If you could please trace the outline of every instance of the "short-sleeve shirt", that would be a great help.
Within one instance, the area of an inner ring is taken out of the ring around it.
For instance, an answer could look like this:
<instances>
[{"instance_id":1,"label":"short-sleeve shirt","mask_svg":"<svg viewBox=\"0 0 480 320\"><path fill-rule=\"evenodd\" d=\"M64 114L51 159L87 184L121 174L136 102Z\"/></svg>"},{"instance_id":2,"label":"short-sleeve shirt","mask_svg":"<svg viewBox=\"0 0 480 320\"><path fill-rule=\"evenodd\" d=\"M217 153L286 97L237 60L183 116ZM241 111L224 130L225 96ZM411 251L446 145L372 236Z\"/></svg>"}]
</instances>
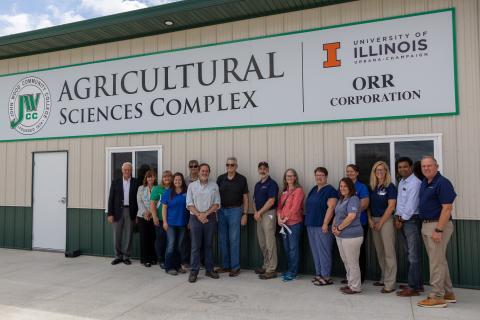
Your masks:
<instances>
[{"instance_id":1,"label":"short-sleeve shirt","mask_svg":"<svg viewBox=\"0 0 480 320\"><path fill-rule=\"evenodd\" d=\"M188 211L186 208L186 193L176 194L171 198L172 189L168 189L162 196L161 204L167 205L167 225L174 226L183 227L187 225L189 216Z\"/></svg>"},{"instance_id":2,"label":"short-sleeve shirt","mask_svg":"<svg viewBox=\"0 0 480 320\"><path fill-rule=\"evenodd\" d=\"M199 179L189 184L187 192L186 202L186 206L194 206L198 211L203 212L207 211L212 205L216 204L220 205L221 202L218 185L214 182L210 180L206 183L201 183Z\"/></svg>"},{"instance_id":3,"label":"short-sleeve shirt","mask_svg":"<svg viewBox=\"0 0 480 320\"><path fill-rule=\"evenodd\" d=\"M372 217L382 217L384 213L388 206L388 201L393 199L396 200L397 198L397 189L391 182L387 187L383 186L378 186L370 192L370 205L371 213Z\"/></svg>"},{"instance_id":4,"label":"short-sleeve shirt","mask_svg":"<svg viewBox=\"0 0 480 320\"><path fill-rule=\"evenodd\" d=\"M442 204L451 204L455 201L456 195L452 183L438 172L437 174L429 184L427 178L424 178L420 187L419 196L419 217L423 220L435 220L440 218L442 208Z\"/></svg>"},{"instance_id":5,"label":"short-sleeve shirt","mask_svg":"<svg viewBox=\"0 0 480 320\"><path fill-rule=\"evenodd\" d=\"M247 179L242 175L236 172L233 179L229 179L227 173L220 175L217 179L217 183L219 187L221 202L223 208L234 207L239 207L243 205L243 195L248 193L248 188Z\"/></svg>"},{"instance_id":6,"label":"short-sleeve shirt","mask_svg":"<svg viewBox=\"0 0 480 320\"><path fill-rule=\"evenodd\" d=\"M340 233L339 237L344 238L350 238L363 237L363 229L360 220L360 200L356 195L351 197L342 199L338 201L335 210L335 224L338 226L343 222L348 215L348 213L356 213L355 219L346 227Z\"/></svg>"},{"instance_id":7,"label":"short-sleeve shirt","mask_svg":"<svg viewBox=\"0 0 480 320\"><path fill-rule=\"evenodd\" d=\"M368 187L364 184L357 180L354 185L355 187L357 197L361 200L365 198L369 198L369 192ZM366 210L362 210L360 217L360 220L362 225L366 225L368 221L368 218Z\"/></svg>"},{"instance_id":8,"label":"short-sleeve shirt","mask_svg":"<svg viewBox=\"0 0 480 320\"><path fill-rule=\"evenodd\" d=\"M328 184L324 186L318 191L318 186L314 186L310 191L307 196L305 207L305 218L304 222L306 226L322 226L324 222L325 217L328 207L327 203L330 198L338 199L338 193L336 189L332 186Z\"/></svg>"},{"instance_id":9,"label":"short-sleeve shirt","mask_svg":"<svg viewBox=\"0 0 480 320\"><path fill-rule=\"evenodd\" d=\"M151 192L150 199L151 201L155 201L157 205L157 213L159 220L163 220L162 212L161 201L162 196L165 192L167 189L162 186L158 185L156 186L154 186Z\"/></svg>"},{"instance_id":10,"label":"short-sleeve shirt","mask_svg":"<svg viewBox=\"0 0 480 320\"><path fill-rule=\"evenodd\" d=\"M275 202L271 209L276 209L278 200L278 195L279 191L278 184L269 176L264 182L260 181L256 183L254 191L254 199L255 205L257 210L260 210L270 198L275 198Z\"/></svg>"}]
</instances>

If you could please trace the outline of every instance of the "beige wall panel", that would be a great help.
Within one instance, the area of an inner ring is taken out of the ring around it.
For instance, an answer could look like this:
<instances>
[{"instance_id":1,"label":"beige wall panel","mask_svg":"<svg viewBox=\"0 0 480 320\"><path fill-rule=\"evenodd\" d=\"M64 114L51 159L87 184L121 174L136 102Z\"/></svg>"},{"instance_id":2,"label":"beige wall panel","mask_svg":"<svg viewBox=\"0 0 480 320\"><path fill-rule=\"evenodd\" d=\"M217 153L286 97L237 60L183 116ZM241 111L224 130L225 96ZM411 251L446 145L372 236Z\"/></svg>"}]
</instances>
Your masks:
<instances>
[{"instance_id":1,"label":"beige wall panel","mask_svg":"<svg viewBox=\"0 0 480 320\"><path fill-rule=\"evenodd\" d=\"M301 182L305 181L304 154L304 141L305 143L303 125L297 125L293 126L287 126L285 133L285 141L284 141L286 149L286 167L283 169L292 168L296 170L298 175Z\"/></svg>"},{"instance_id":2,"label":"beige wall panel","mask_svg":"<svg viewBox=\"0 0 480 320\"><path fill-rule=\"evenodd\" d=\"M145 53L150 53L158 51L157 44L157 37L155 36L148 36L150 37L146 37L142 38L144 43L143 44Z\"/></svg>"},{"instance_id":3,"label":"beige wall panel","mask_svg":"<svg viewBox=\"0 0 480 320\"><path fill-rule=\"evenodd\" d=\"M40 54L39 57L39 69L44 69L49 67L49 58L48 53L44 53L46 54Z\"/></svg>"},{"instance_id":4,"label":"beige wall panel","mask_svg":"<svg viewBox=\"0 0 480 320\"><path fill-rule=\"evenodd\" d=\"M250 146L251 152L250 157L250 161L246 162L239 162L239 170L242 174L246 176L251 196L253 195L254 186L258 179L258 175L257 166L259 162L268 160L268 127L259 127L257 128L251 128L250 133ZM226 162L223 160L223 164Z\"/></svg>"},{"instance_id":5,"label":"beige wall panel","mask_svg":"<svg viewBox=\"0 0 480 320\"><path fill-rule=\"evenodd\" d=\"M146 145L144 143L143 135L141 134L131 134L133 135L129 135L130 139L130 145L133 146L142 146Z\"/></svg>"},{"instance_id":6,"label":"beige wall panel","mask_svg":"<svg viewBox=\"0 0 480 320\"><path fill-rule=\"evenodd\" d=\"M130 56L131 54L132 45L131 44L132 40L126 40L118 42L118 55L119 57L123 57Z\"/></svg>"},{"instance_id":7,"label":"beige wall panel","mask_svg":"<svg viewBox=\"0 0 480 320\"><path fill-rule=\"evenodd\" d=\"M172 166L171 144L171 133L163 133L157 135L157 145L162 145L163 147L163 170L169 169L170 170Z\"/></svg>"},{"instance_id":8,"label":"beige wall panel","mask_svg":"<svg viewBox=\"0 0 480 320\"><path fill-rule=\"evenodd\" d=\"M172 47L172 34L163 34L165 35L160 35L156 36L157 40L157 47L158 51L170 50Z\"/></svg>"},{"instance_id":9,"label":"beige wall panel","mask_svg":"<svg viewBox=\"0 0 480 320\"><path fill-rule=\"evenodd\" d=\"M191 29L193 30L189 30L178 32L173 34L172 43L172 49L181 48L201 45L201 30L199 29Z\"/></svg>"},{"instance_id":10,"label":"beige wall panel","mask_svg":"<svg viewBox=\"0 0 480 320\"><path fill-rule=\"evenodd\" d=\"M28 56L28 70L34 70L38 69L38 55L34 55L32 56Z\"/></svg>"},{"instance_id":11,"label":"beige wall panel","mask_svg":"<svg viewBox=\"0 0 480 320\"><path fill-rule=\"evenodd\" d=\"M343 123L343 134L345 138L350 137L363 136L367 135L365 133L365 129L364 122L362 121L355 121L351 122L347 122ZM336 125L340 127L342 127L342 123L333 123L328 125Z\"/></svg>"},{"instance_id":12,"label":"beige wall panel","mask_svg":"<svg viewBox=\"0 0 480 320\"><path fill-rule=\"evenodd\" d=\"M93 46L93 59L94 61L105 60L106 58L106 45L104 44L101 44Z\"/></svg>"},{"instance_id":13,"label":"beige wall panel","mask_svg":"<svg viewBox=\"0 0 480 320\"><path fill-rule=\"evenodd\" d=\"M267 139L268 143L267 147L268 157L267 161L270 166L270 173L278 183L279 182L287 165L286 162L286 147L285 143L286 137L286 132L285 126L274 126L270 127L267 127Z\"/></svg>"},{"instance_id":14,"label":"beige wall panel","mask_svg":"<svg viewBox=\"0 0 480 320\"><path fill-rule=\"evenodd\" d=\"M408 132L408 120L406 119L396 119L394 120L390 120L386 121L386 134L389 135L402 135Z\"/></svg>"},{"instance_id":15,"label":"beige wall panel","mask_svg":"<svg viewBox=\"0 0 480 320\"><path fill-rule=\"evenodd\" d=\"M248 24L248 20L243 20L241 21L237 21L232 23L232 36L233 40L248 38L249 29Z\"/></svg>"},{"instance_id":16,"label":"beige wall panel","mask_svg":"<svg viewBox=\"0 0 480 320\"><path fill-rule=\"evenodd\" d=\"M33 153L36 149L36 145L35 141L28 141L26 143L25 158L26 156L25 167L25 182L24 186L25 200L24 206L31 206L32 189L33 187L32 185L33 177L32 167L33 163ZM0 199L0 204L2 203Z\"/></svg>"},{"instance_id":17,"label":"beige wall panel","mask_svg":"<svg viewBox=\"0 0 480 320\"><path fill-rule=\"evenodd\" d=\"M36 143L36 150L34 151L48 151L48 140L37 140Z\"/></svg>"},{"instance_id":18,"label":"beige wall panel","mask_svg":"<svg viewBox=\"0 0 480 320\"><path fill-rule=\"evenodd\" d=\"M277 34L285 32L284 31L284 26L283 22L284 20L284 16L282 15L272 15L274 16L269 16L265 18L266 22L266 28L265 26L266 34L269 35Z\"/></svg>"},{"instance_id":19,"label":"beige wall panel","mask_svg":"<svg viewBox=\"0 0 480 320\"><path fill-rule=\"evenodd\" d=\"M320 15L321 15L322 26L326 26L335 25L341 23L341 6L337 6L333 5L335 6L329 6L322 8Z\"/></svg>"},{"instance_id":20,"label":"beige wall panel","mask_svg":"<svg viewBox=\"0 0 480 320\"><path fill-rule=\"evenodd\" d=\"M24 169L26 165L26 142L20 142L16 144L16 156L15 154L16 159L14 172L14 179L16 180L15 189L15 206L24 206L26 201L25 186L26 177L26 173Z\"/></svg>"},{"instance_id":21,"label":"beige wall panel","mask_svg":"<svg viewBox=\"0 0 480 320\"><path fill-rule=\"evenodd\" d=\"M216 29L216 37L218 42L224 42L232 40L232 33L233 27L232 23L227 23L219 25L218 25Z\"/></svg>"},{"instance_id":22,"label":"beige wall panel","mask_svg":"<svg viewBox=\"0 0 480 320\"><path fill-rule=\"evenodd\" d=\"M284 32L288 32L301 30L302 28L302 19L303 14L302 11L296 11L292 12L286 13L284 15Z\"/></svg>"},{"instance_id":23,"label":"beige wall panel","mask_svg":"<svg viewBox=\"0 0 480 320\"><path fill-rule=\"evenodd\" d=\"M9 68L8 66L9 64L8 60L0 60L0 74L8 74L9 72Z\"/></svg>"},{"instance_id":24,"label":"beige wall panel","mask_svg":"<svg viewBox=\"0 0 480 320\"><path fill-rule=\"evenodd\" d=\"M93 167L92 158L93 154L92 139L94 138L80 138L80 161L79 165L80 189L80 198L79 207L83 208L87 208L92 206L92 193L94 188L93 185L94 180L92 175L93 171L92 169Z\"/></svg>"},{"instance_id":25,"label":"beige wall panel","mask_svg":"<svg viewBox=\"0 0 480 320\"><path fill-rule=\"evenodd\" d=\"M306 193L310 187L314 184L314 176L313 171L316 167L321 166L325 166L325 156L324 147L325 141L323 133L323 124L312 124L310 125L304 125L304 140L305 150L304 154L305 172L305 181L301 183L303 183Z\"/></svg>"},{"instance_id":26,"label":"beige wall panel","mask_svg":"<svg viewBox=\"0 0 480 320\"><path fill-rule=\"evenodd\" d=\"M384 0L383 11L385 16L396 15L405 13L406 14L424 11L428 10L427 9L427 1L423 0L404 0L404 6L403 10L399 10L398 6L390 6L389 7L388 2L392 2L391 1Z\"/></svg>"},{"instance_id":27,"label":"beige wall panel","mask_svg":"<svg viewBox=\"0 0 480 320\"><path fill-rule=\"evenodd\" d=\"M26 57L21 57L17 59L19 60L18 61L17 66L18 67L17 72L23 72L28 71L28 58Z\"/></svg>"},{"instance_id":28,"label":"beige wall panel","mask_svg":"<svg viewBox=\"0 0 480 320\"><path fill-rule=\"evenodd\" d=\"M58 139L51 139L47 140L47 145L46 149L49 151L53 151L58 150Z\"/></svg>"},{"instance_id":29,"label":"beige wall panel","mask_svg":"<svg viewBox=\"0 0 480 320\"><path fill-rule=\"evenodd\" d=\"M18 58L8 59L8 73L14 73L18 72Z\"/></svg>"},{"instance_id":30,"label":"beige wall panel","mask_svg":"<svg viewBox=\"0 0 480 320\"><path fill-rule=\"evenodd\" d=\"M202 160L210 165L211 169L211 174L212 178L216 178L219 171L223 169L223 167L217 164L217 147L216 149L217 143L216 137L217 133L216 130L207 130L198 132L200 134L202 142L201 156Z\"/></svg>"},{"instance_id":31,"label":"beige wall panel","mask_svg":"<svg viewBox=\"0 0 480 320\"><path fill-rule=\"evenodd\" d=\"M188 160L186 157L186 136L185 132L175 132L171 134L171 147L169 151L171 159L171 169L173 173L178 171L186 175L187 172ZM166 150L163 150L164 154L165 154Z\"/></svg>"},{"instance_id":32,"label":"beige wall panel","mask_svg":"<svg viewBox=\"0 0 480 320\"><path fill-rule=\"evenodd\" d=\"M362 13L361 7L361 3L357 1L358 2L351 2L345 3L340 5L341 13L341 22L343 23L347 23L354 22L362 20L361 12Z\"/></svg>"},{"instance_id":33,"label":"beige wall panel","mask_svg":"<svg viewBox=\"0 0 480 320\"><path fill-rule=\"evenodd\" d=\"M107 59L119 57L118 50L118 42L112 42L114 43L109 43L105 44L106 50L106 57Z\"/></svg>"},{"instance_id":34,"label":"beige wall panel","mask_svg":"<svg viewBox=\"0 0 480 320\"><path fill-rule=\"evenodd\" d=\"M0 205L5 205L6 203L6 193L7 185L6 174L8 169L7 166L7 146L12 144L10 143L0 143L0 181L2 181L2 183L0 183Z\"/></svg>"},{"instance_id":35,"label":"beige wall panel","mask_svg":"<svg viewBox=\"0 0 480 320\"><path fill-rule=\"evenodd\" d=\"M157 145L156 144L156 134L154 133L149 134L142 135L143 137L143 141L145 146Z\"/></svg>"},{"instance_id":36,"label":"beige wall panel","mask_svg":"<svg viewBox=\"0 0 480 320\"><path fill-rule=\"evenodd\" d=\"M448 8L452 6L452 4L450 0L428 0L427 2L427 6L428 10L435 10L439 9ZM476 0L468 0L465 2L474 2L478 0Z\"/></svg>"},{"instance_id":37,"label":"beige wall panel","mask_svg":"<svg viewBox=\"0 0 480 320\"><path fill-rule=\"evenodd\" d=\"M361 16L362 20L369 20L383 17L382 12L382 0L366 0L360 2L361 12Z\"/></svg>"},{"instance_id":38,"label":"beige wall panel","mask_svg":"<svg viewBox=\"0 0 480 320\"><path fill-rule=\"evenodd\" d=\"M199 161L199 163L203 162L203 159L201 159L201 155L202 143L199 133L196 131L189 131L185 133L186 139L185 137L186 143L186 161L194 160L194 159Z\"/></svg>"},{"instance_id":39,"label":"beige wall panel","mask_svg":"<svg viewBox=\"0 0 480 320\"><path fill-rule=\"evenodd\" d=\"M241 164L242 168L247 168L251 158L250 156L251 146L251 137L250 130L252 129L246 128L238 129L233 130L233 154L237 159L239 164ZM220 172L224 172L225 168L225 158L222 162L218 162L222 164Z\"/></svg>"},{"instance_id":40,"label":"beige wall panel","mask_svg":"<svg viewBox=\"0 0 480 320\"><path fill-rule=\"evenodd\" d=\"M71 64L71 54L70 50L62 50L64 51L60 51L59 63L63 66ZM38 59L37 62L38 64Z\"/></svg>"},{"instance_id":41,"label":"beige wall panel","mask_svg":"<svg viewBox=\"0 0 480 320\"><path fill-rule=\"evenodd\" d=\"M260 18L256 18L248 20L249 36L249 38L264 36L266 31L266 21L265 17L258 17Z\"/></svg>"},{"instance_id":42,"label":"beige wall panel","mask_svg":"<svg viewBox=\"0 0 480 320\"><path fill-rule=\"evenodd\" d=\"M364 124L364 132L366 136L385 135L386 133L386 121L384 120L377 120L375 121L365 121Z\"/></svg>"},{"instance_id":43,"label":"beige wall panel","mask_svg":"<svg viewBox=\"0 0 480 320\"><path fill-rule=\"evenodd\" d=\"M91 172L92 176L91 183L91 204L87 203L82 203L83 207L88 208L104 208L105 173L106 175L105 168L105 137L97 137L92 139L92 151L89 163L86 163L91 166Z\"/></svg>"},{"instance_id":44,"label":"beige wall panel","mask_svg":"<svg viewBox=\"0 0 480 320\"><path fill-rule=\"evenodd\" d=\"M60 52L56 51L58 52L53 52L49 53L48 57L49 61L48 60L49 66L49 68L52 68L60 66Z\"/></svg>"},{"instance_id":45,"label":"beige wall panel","mask_svg":"<svg viewBox=\"0 0 480 320\"><path fill-rule=\"evenodd\" d=\"M21 182L15 180L17 167L16 166L17 161L16 156L16 149L17 143L8 143L6 150L6 173L4 181L8 182L8 186L6 187L5 198L5 203L7 206L11 206L15 205L15 201L16 185Z\"/></svg>"},{"instance_id":46,"label":"beige wall panel","mask_svg":"<svg viewBox=\"0 0 480 320\"><path fill-rule=\"evenodd\" d=\"M68 207L75 208L79 208L81 202L80 197L80 193L84 191L80 189L80 179L81 171L80 173L81 163L81 139L75 138L77 139L69 139L69 166L68 189ZM85 192L89 192L86 189Z\"/></svg>"},{"instance_id":47,"label":"beige wall panel","mask_svg":"<svg viewBox=\"0 0 480 320\"><path fill-rule=\"evenodd\" d=\"M223 130L217 130L217 163L222 164L228 156L235 156L233 152L233 129L227 129ZM238 165L243 168L243 172L247 172L246 167L242 167L247 164Z\"/></svg>"},{"instance_id":48,"label":"beige wall panel","mask_svg":"<svg viewBox=\"0 0 480 320\"><path fill-rule=\"evenodd\" d=\"M72 49L70 52L71 65L72 64L77 64L82 62L82 48L78 48L76 49ZM40 62L41 64L41 61Z\"/></svg>"},{"instance_id":49,"label":"beige wall panel","mask_svg":"<svg viewBox=\"0 0 480 320\"><path fill-rule=\"evenodd\" d=\"M132 55L136 55L144 53L144 38L137 38L131 40L131 53Z\"/></svg>"},{"instance_id":50,"label":"beige wall panel","mask_svg":"<svg viewBox=\"0 0 480 320\"><path fill-rule=\"evenodd\" d=\"M408 133L411 134L420 134L431 133L432 127L432 119L429 117L422 117L420 118L410 118L408 121L409 130Z\"/></svg>"},{"instance_id":51,"label":"beige wall panel","mask_svg":"<svg viewBox=\"0 0 480 320\"><path fill-rule=\"evenodd\" d=\"M124 147L129 146L131 145L130 140L131 135L119 135L121 136L117 136L117 142L116 146L120 147Z\"/></svg>"},{"instance_id":52,"label":"beige wall panel","mask_svg":"<svg viewBox=\"0 0 480 320\"><path fill-rule=\"evenodd\" d=\"M316 28L321 26L321 16L320 12L321 12L320 8L316 8L312 9L306 10L303 13L302 25L302 29L311 29Z\"/></svg>"},{"instance_id":53,"label":"beige wall panel","mask_svg":"<svg viewBox=\"0 0 480 320\"><path fill-rule=\"evenodd\" d=\"M324 125L324 139L325 143L324 148L324 163L325 167L329 170L329 178L331 183L335 184L344 174L344 168L346 164L346 154L345 156L346 143L344 137L348 137L344 135L342 126L336 123L328 123Z\"/></svg>"},{"instance_id":54,"label":"beige wall panel","mask_svg":"<svg viewBox=\"0 0 480 320\"><path fill-rule=\"evenodd\" d=\"M204 27L200 29L200 34L201 44L203 45L215 43L217 42L217 30L216 26L207 26L209 27Z\"/></svg>"}]
</instances>

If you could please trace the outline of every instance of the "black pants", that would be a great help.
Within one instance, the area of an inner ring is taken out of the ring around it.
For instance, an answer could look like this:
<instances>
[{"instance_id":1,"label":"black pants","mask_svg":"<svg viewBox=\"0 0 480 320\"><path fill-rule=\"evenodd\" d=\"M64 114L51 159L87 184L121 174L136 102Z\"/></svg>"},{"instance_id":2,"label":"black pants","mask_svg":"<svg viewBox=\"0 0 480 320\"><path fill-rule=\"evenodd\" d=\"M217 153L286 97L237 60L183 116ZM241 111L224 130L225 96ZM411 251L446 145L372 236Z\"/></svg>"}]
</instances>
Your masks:
<instances>
[{"instance_id":1,"label":"black pants","mask_svg":"<svg viewBox=\"0 0 480 320\"><path fill-rule=\"evenodd\" d=\"M139 230L140 234L140 260L142 264L147 262L151 263L156 262L157 257L156 256L154 244L155 244L155 230L152 218L148 221L143 218L138 217Z\"/></svg>"},{"instance_id":2,"label":"black pants","mask_svg":"<svg viewBox=\"0 0 480 320\"><path fill-rule=\"evenodd\" d=\"M366 225L362 225L363 231L363 241L360 250L360 256L359 261L361 272L361 281L364 282L367 270L367 243L369 227L367 223Z\"/></svg>"}]
</instances>

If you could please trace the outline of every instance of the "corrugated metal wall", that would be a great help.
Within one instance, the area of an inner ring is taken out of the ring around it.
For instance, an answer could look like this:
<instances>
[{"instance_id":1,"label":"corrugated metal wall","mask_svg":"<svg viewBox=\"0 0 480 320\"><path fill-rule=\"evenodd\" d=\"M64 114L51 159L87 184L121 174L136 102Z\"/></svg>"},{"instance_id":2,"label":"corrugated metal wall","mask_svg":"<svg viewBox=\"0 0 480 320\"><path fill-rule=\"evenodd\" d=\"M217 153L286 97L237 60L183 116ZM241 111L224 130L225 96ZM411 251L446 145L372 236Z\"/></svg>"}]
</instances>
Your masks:
<instances>
[{"instance_id":1,"label":"corrugated metal wall","mask_svg":"<svg viewBox=\"0 0 480 320\"><path fill-rule=\"evenodd\" d=\"M69 165L68 208L104 208L105 173L105 148L111 146L164 145L163 168L186 172L186 161L193 158L211 163L213 176L223 172L225 157L235 155L239 160L240 171L246 175L252 190L257 177L255 164L261 160L268 160L271 164L272 175L278 180L286 167L292 167L298 170L302 184L308 189L313 185L313 168L321 164L328 167L333 185L342 176L346 159L346 137L357 136L429 133L443 133L444 172L454 183L459 195L456 205L456 217L464 219L480 219L480 212L475 201L477 197L476 184L480 179L480 148L477 141L480 136L480 96L479 27L480 5L479 0L428 0L363 0L339 5L247 20L168 34L0 61L0 73L11 73L157 51L245 38L404 14L449 7L457 7L457 38L460 108L460 115L455 117L435 117L381 121L364 121L341 123L283 126L243 129L217 130L108 137L49 140L0 144L0 206L31 206L32 151L69 150Z\"/></svg>"}]
</instances>

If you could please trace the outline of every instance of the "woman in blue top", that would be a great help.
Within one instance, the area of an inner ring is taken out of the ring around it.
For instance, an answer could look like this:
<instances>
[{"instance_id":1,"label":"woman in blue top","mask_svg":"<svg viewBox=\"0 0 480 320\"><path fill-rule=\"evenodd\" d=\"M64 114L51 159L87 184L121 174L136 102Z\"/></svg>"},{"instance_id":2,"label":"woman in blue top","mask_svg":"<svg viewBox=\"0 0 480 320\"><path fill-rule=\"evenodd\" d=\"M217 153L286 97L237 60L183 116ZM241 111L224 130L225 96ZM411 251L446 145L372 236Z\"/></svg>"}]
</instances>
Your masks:
<instances>
[{"instance_id":1,"label":"woman in blue top","mask_svg":"<svg viewBox=\"0 0 480 320\"><path fill-rule=\"evenodd\" d=\"M355 189L353 181L349 178L341 178L339 185L340 198L335 209L335 217L332 230L335 236L340 255L346 269L348 285L339 289L345 294L353 294L361 292L361 274L359 264L360 247L363 241L363 231L360 220L360 200L355 194Z\"/></svg>"},{"instance_id":2,"label":"woman in blue top","mask_svg":"<svg viewBox=\"0 0 480 320\"><path fill-rule=\"evenodd\" d=\"M305 206L305 218L304 222L307 228L309 242L315 266L316 274L312 281L314 285L320 286L334 284L330 277L332 261L332 254L333 236L331 232L331 227L332 219L337 201L338 193L336 189L327 183L328 173L327 169L323 167L319 167L314 170L316 184L308 194Z\"/></svg>"},{"instance_id":3,"label":"woman in blue top","mask_svg":"<svg viewBox=\"0 0 480 320\"><path fill-rule=\"evenodd\" d=\"M364 281L367 268L367 254L366 249L368 230L369 230L368 225L367 209L369 205L369 191L367 186L363 183L358 180L358 177L360 173L360 169L358 165L353 164L349 164L346 168L346 176L352 180L356 191L356 195L360 200L361 214L360 218L361 224L363 228L363 234L364 240L361 247L360 251L360 260L361 278L362 282Z\"/></svg>"},{"instance_id":4,"label":"woman in blue top","mask_svg":"<svg viewBox=\"0 0 480 320\"><path fill-rule=\"evenodd\" d=\"M375 284L383 286L381 293L390 293L396 290L396 281L397 267L395 245L395 232L393 218L393 213L395 209L397 196L397 190L391 181L391 177L388 166L384 161L378 161L373 165L370 176L370 207L368 211L369 225L372 230L374 244L377 254L378 261L381 269L381 280Z\"/></svg>"},{"instance_id":5,"label":"woman in blue top","mask_svg":"<svg viewBox=\"0 0 480 320\"><path fill-rule=\"evenodd\" d=\"M181 268L180 261L184 261L184 257L180 257L180 259L175 259L176 254L178 258L182 254L183 250L181 250L189 215L186 206L186 197L187 187L183 175L177 172L173 176L173 187L166 190L166 191L162 196L163 229L167 232L167 245L165 263L165 271L171 275L177 275L179 271L183 273L186 272Z\"/></svg>"}]
</instances>

